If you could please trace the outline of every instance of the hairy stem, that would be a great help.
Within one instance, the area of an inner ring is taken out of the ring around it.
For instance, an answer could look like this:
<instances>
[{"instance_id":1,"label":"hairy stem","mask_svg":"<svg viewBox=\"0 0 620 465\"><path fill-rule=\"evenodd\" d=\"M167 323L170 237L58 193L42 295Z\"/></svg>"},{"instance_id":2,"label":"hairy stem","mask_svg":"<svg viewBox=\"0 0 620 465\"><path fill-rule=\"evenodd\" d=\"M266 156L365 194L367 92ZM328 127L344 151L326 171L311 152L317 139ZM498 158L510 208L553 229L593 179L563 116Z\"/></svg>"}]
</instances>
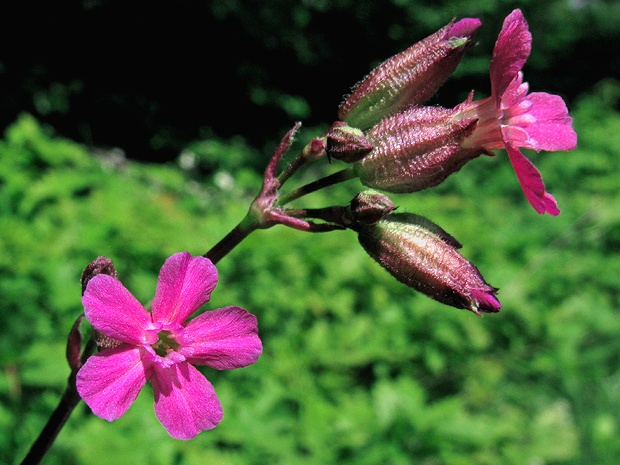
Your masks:
<instances>
[{"instance_id":1,"label":"hairy stem","mask_svg":"<svg viewBox=\"0 0 620 465\"><path fill-rule=\"evenodd\" d=\"M295 158L291 164L286 167L283 171L277 178L277 180L280 186L284 184L287 180L295 174L301 167L307 163L307 159L301 154Z\"/></svg>"},{"instance_id":2,"label":"hairy stem","mask_svg":"<svg viewBox=\"0 0 620 465\"><path fill-rule=\"evenodd\" d=\"M286 167L284 171L277 177L278 185L281 186L303 166L307 163L318 159L326 155L326 142L322 139L313 139L293 161L290 165Z\"/></svg>"}]
</instances>

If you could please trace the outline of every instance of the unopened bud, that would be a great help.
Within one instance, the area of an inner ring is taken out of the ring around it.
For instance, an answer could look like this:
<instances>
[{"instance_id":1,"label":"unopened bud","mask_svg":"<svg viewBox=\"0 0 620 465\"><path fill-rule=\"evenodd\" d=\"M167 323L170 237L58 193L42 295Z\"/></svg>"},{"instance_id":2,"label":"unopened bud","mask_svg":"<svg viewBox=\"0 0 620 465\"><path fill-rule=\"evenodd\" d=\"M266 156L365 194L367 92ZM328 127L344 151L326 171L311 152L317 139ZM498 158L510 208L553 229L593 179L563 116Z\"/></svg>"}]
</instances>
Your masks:
<instances>
[{"instance_id":1,"label":"unopened bud","mask_svg":"<svg viewBox=\"0 0 620 465\"><path fill-rule=\"evenodd\" d=\"M339 118L353 126L364 130L374 125L387 116L422 103L432 96L456 68L467 49L472 45L472 41L481 23L478 19L467 18L455 23L454 20L437 32L384 62L372 71L354 90L341 106L339 112Z\"/></svg>"},{"instance_id":2,"label":"unopened bud","mask_svg":"<svg viewBox=\"0 0 620 465\"><path fill-rule=\"evenodd\" d=\"M83 295L90 280L99 274L106 274L118 280L118 277L113 265L113 261L104 256L99 256L96 260L87 265L81 277L82 289L82 295ZM100 349L113 348L123 344L121 341L109 338L102 333L93 328L93 337L97 345Z\"/></svg>"},{"instance_id":3,"label":"unopened bud","mask_svg":"<svg viewBox=\"0 0 620 465\"><path fill-rule=\"evenodd\" d=\"M367 190L357 194L352 200L348 208L350 216L354 222L362 223L366 225L373 225L392 212L395 208L391 200L386 196L374 190Z\"/></svg>"},{"instance_id":4,"label":"unopened bud","mask_svg":"<svg viewBox=\"0 0 620 465\"><path fill-rule=\"evenodd\" d=\"M326 152L326 143L324 139L315 139L311 140L309 144L303 149L303 155L307 162L312 161L320 158L324 156Z\"/></svg>"},{"instance_id":5,"label":"unopened bud","mask_svg":"<svg viewBox=\"0 0 620 465\"><path fill-rule=\"evenodd\" d=\"M462 142L474 131L476 124L476 119L456 120L453 116L454 110L436 107L416 107L386 118L366 132L367 139L374 147L373 151L354 165L354 169L360 180L365 186L397 193L407 193L422 190L440 184L452 173L457 171L468 161L480 155L481 150L462 148Z\"/></svg>"},{"instance_id":6,"label":"unopened bud","mask_svg":"<svg viewBox=\"0 0 620 465\"><path fill-rule=\"evenodd\" d=\"M88 283L92 278L99 274L106 274L112 276L113 278L118 279L117 274L114 268L112 260L104 256L99 256L96 260L90 263L85 269L81 277L82 290L82 294L84 294Z\"/></svg>"},{"instance_id":7,"label":"unopened bud","mask_svg":"<svg viewBox=\"0 0 620 465\"><path fill-rule=\"evenodd\" d=\"M82 314L74 323L70 331L68 338L66 350L66 357L72 372L76 372L81 367L82 335L79 327L84 318L84 314Z\"/></svg>"},{"instance_id":8,"label":"unopened bud","mask_svg":"<svg viewBox=\"0 0 620 465\"><path fill-rule=\"evenodd\" d=\"M416 290L440 302L458 308L468 309L479 315L482 312L499 312L501 305L496 297L497 289L487 284L476 267L456 250L462 246L454 238L434 223L418 215L404 213L388 215L374 226L359 224L355 228L358 233L359 242L369 255L379 263L399 281Z\"/></svg>"},{"instance_id":9,"label":"unopened bud","mask_svg":"<svg viewBox=\"0 0 620 465\"><path fill-rule=\"evenodd\" d=\"M334 123L330 129L326 133L326 149L328 157L349 163L353 163L360 160L368 154L374 148L367 141L362 131L352 127L343 122L339 121Z\"/></svg>"}]
</instances>

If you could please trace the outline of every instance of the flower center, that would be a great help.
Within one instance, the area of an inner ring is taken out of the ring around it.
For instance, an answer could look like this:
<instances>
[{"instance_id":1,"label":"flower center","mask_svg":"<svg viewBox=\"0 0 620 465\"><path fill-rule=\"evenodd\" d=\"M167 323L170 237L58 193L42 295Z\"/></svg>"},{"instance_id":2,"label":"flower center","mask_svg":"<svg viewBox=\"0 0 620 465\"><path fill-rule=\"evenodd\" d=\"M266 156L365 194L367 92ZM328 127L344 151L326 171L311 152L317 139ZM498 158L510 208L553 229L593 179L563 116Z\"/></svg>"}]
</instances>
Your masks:
<instances>
[{"instance_id":1,"label":"flower center","mask_svg":"<svg viewBox=\"0 0 620 465\"><path fill-rule=\"evenodd\" d=\"M150 346L155 350L156 354L162 357L166 357L170 351L176 351L181 345L174 339L176 338L175 334L170 331L165 330L158 332L158 341Z\"/></svg>"},{"instance_id":2,"label":"flower center","mask_svg":"<svg viewBox=\"0 0 620 465\"><path fill-rule=\"evenodd\" d=\"M456 116L457 119L478 119L477 125L473 133L461 144L463 148L483 148L487 150L493 150L503 148L504 144L503 142L501 128L508 116L506 111L497 108L496 103L492 96L487 98L473 102L468 101L458 106L459 110Z\"/></svg>"}]
</instances>

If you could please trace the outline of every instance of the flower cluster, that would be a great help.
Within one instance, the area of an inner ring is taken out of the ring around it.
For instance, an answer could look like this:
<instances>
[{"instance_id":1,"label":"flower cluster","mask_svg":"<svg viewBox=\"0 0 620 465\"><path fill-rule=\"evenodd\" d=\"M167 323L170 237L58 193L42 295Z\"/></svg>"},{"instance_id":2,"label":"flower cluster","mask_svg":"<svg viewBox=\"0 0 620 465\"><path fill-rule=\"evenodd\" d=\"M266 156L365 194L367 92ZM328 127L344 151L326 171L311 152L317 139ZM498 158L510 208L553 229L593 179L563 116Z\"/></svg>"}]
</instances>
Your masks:
<instances>
[{"instance_id":1,"label":"flower cluster","mask_svg":"<svg viewBox=\"0 0 620 465\"><path fill-rule=\"evenodd\" d=\"M527 199L538 213L560 214L555 199L546 191L540 174L528 159L520 153L519 147L541 150L570 150L576 147L577 140L566 106L560 97L543 93L528 93L528 85L522 82L521 70L531 50L531 35L521 11L517 9L506 18L495 46L490 68L492 96L479 101L473 101L473 94L464 102L452 109L419 106L422 101L448 77L444 73L437 79L436 67L452 71L471 41L480 23L470 19L451 24L420 43L422 48L415 46L381 65L365 80L341 106L340 118L349 124L364 130L367 141L374 148L368 155L355 162L354 168L363 185L397 193L419 191L439 184L469 161L483 154L493 155L492 150L505 148ZM461 44L448 55L437 54L436 48L446 49L451 44ZM361 119L354 110L361 106L374 115ZM408 72L412 58L419 63L415 73ZM383 95L389 95L391 105L374 103L388 101ZM428 91L418 92L419 87ZM414 82L400 83L408 79Z\"/></svg>"},{"instance_id":2,"label":"flower cluster","mask_svg":"<svg viewBox=\"0 0 620 465\"><path fill-rule=\"evenodd\" d=\"M500 311L497 289L487 284L476 267L459 253L460 243L435 223L412 213L395 213L391 199L373 189L403 194L436 186L470 160L505 148L527 199L538 213L560 214L556 201L545 189L540 173L518 149L551 150L570 150L576 147L576 136L562 98L544 93L529 93L521 72L531 48L531 34L520 10L515 10L506 18L494 49L490 70L492 95L476 102L470 97L452 109L421 105L448 79L472 44L481 21L469 18L450 24L374 69L340 105L339 118L321 138L313 140L286 169L278 175L278 162L289 147L299 123L283 138L266 170L262 188L242 222L206 255L216 262L253 230L281 224L305 231L322 232L348 228L354 230L367 253L399 281L440 302L477 313ZM217 270L209 259L179 252L168 259L162 267L151 312L147 311L117 279L109 260L101 257L87 268L83 292L85 314L95 330L102 351L90 357L77 373L77 390L96 415L111 421L124 414L148 380L153 386L156 415L172 437L188 439L216 426L222 418L222 408L211 384L193 365L206 365L218 369L240 368L255 362L262 351L255 317L240 307L227 307L188 318L208 301L217 281ZM321 209L287 209L283 206L307 193L355 177L372 190L361 192L346 206L334 206ZM280 188L301 166L324 156L350 164L348 168L280 197ZM317 224L307 218L323 220Z\"/></svg>"},{"instance_id":3,"label":"flower cluster","mask_svg":"<svg viewBox=\"0 0 620 465\"><path fill-rule=\"evenodd\" d=\"M543 93L528 93L528 85L523 83L521 70L531 51L531 35L521 11L516 9L506 18L494 48L490 69L492 96L475 102L472 92L466 101L451 109L422 105L452 73L469 47L481 23L476 19L453 21L437 32L380 65L361 82L341 105L339 115L342 121L335 123L326 135L328 155L352 164L351 169L365 186L393 193L410 193L438 185L469 161L483 154L492 155L497 148L506 150L526 198L538 213L560 214L556 201L545 189L540 173L520 151L520 147L541 150L570 150L576 147L577 140L566 106L560 97ZM398 280L438 301L475 312L497 312L502 307L496 297L497 289L488 285L475 267L456 250L461 246L455 239L429 220L412 214L387 214L371 224L355 216L354 208L348 227L358 232L360 243L368 253ZM377 201L379 205L387 203L384 198ZM367 196L383 197L378 193Z\"/></svg>"}]
</instances>

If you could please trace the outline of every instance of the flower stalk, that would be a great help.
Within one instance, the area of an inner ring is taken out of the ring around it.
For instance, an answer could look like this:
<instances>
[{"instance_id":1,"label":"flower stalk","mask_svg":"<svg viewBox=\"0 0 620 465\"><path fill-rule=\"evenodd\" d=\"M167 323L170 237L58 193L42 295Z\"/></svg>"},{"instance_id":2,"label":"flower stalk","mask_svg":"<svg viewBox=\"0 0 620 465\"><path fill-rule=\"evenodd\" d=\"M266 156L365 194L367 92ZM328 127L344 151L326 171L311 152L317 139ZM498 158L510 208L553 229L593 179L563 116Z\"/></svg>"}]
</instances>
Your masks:
<instances>
[{"instance_id":1,"label":"flower stalk","mask_svg":"<svg viewBox=\"0 0 620 465\"><path fill-rule=\"evenodd\" d=\"M351 166L342 170L320 179L305 185L280 197L277 204L283 206L304 196L330 186L359 177Z\"/></svg>"},{"instance_id":2,"label":"flower stalk","mask_svg":"<svg viewBox=\"0 0 620 465\"><path fill-rule=\"evenodd\" d=\"M206 253L202 256L209 259L212 263L216 264L230 252L255 230L259 228L258 224L248 215L222 239Z\"/></svg>"},{"instance_id":3,"label":"flower stalk","mask_svg":"<svg viewBox=\"0 0 620 465\"><path fill-rule=\"evenodd\" d=\"M57 407L54 411L37 439L31 447L27 455L20 464L22 465L38 465L54 442L57 436L75 408L80 403L81 399L75 387L75 374L72 373L72 380L70 379L66 389Z\"/></svg>"}]
</instances>

